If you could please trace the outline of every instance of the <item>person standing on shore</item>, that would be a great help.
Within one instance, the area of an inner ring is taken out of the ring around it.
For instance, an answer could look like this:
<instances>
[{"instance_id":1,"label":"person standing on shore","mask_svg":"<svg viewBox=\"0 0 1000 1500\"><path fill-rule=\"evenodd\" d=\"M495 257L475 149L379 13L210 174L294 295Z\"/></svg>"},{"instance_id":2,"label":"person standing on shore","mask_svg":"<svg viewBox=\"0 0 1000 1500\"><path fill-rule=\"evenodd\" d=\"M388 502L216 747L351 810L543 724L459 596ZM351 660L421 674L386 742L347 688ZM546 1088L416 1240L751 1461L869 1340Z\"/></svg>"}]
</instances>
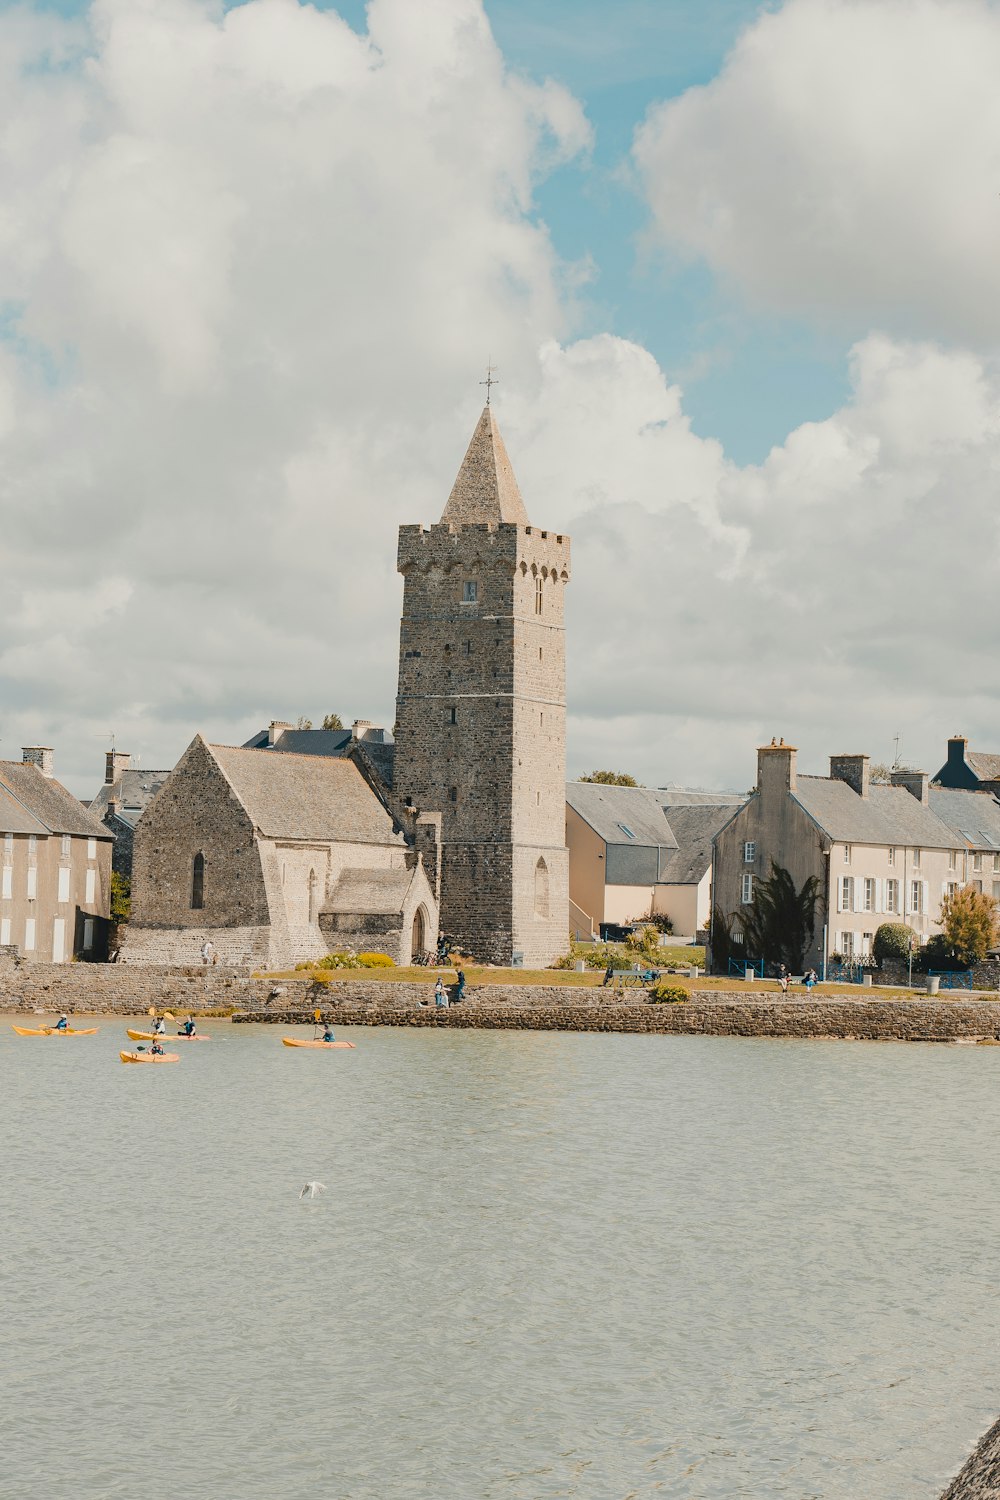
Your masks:
<instances>
[{"instance_id":1,"label":"person standing on shore","mask_svg":"<svg viewBox=\"0 0 1000 1500\"><path fill-rule=\"evenodd\" d=\"M443 977L439 974L435 987L435 1005L438 1007L447 1008L448 1004L448 998L446 994L443 981Z\"/></svg>"}]
</instances>

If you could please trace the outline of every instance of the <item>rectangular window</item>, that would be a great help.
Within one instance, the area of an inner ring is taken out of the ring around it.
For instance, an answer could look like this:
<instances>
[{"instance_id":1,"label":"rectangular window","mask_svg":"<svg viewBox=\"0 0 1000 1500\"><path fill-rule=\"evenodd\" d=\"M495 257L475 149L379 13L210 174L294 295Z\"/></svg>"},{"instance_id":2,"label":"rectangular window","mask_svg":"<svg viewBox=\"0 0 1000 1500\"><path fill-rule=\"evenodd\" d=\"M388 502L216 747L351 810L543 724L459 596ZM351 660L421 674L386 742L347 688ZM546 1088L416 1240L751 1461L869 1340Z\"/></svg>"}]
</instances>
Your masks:
<instances>
[{"instance_id":1,"label":"rectangular window","mask_svg":"<svg viewBox=\"0 0 1000 1500\"><path fill-rule=\"evenodd\" d=\"M869 932L862 933L861 944L861 957L870 957L873 937L873 934Z\"/></svg>"},{"instance_id":2,"label":"rectangular window","mask_svg":"<svg viewBox=\"0 0 1000 1500\"><path fill-rule=\"evenodd\" d=\"M96 838L88 838L87 845L87 859L92 860L96 859L97 843Z\"/></svg>"},{"instance_id":3,"label":"rectangular window","mask_svg":"<svg viewBox=\"0 0 1000 1500\"><path fill-rule=\"evenodd\" d=\"M852 857L852 847L849 843L844 846L844 862L850 865Z\"/></svg>"},{"instance_id":4,"label":"rectangular window","mask_svg":"<svg viewBox=\"0 0 1000 1500\"><path fill-rule=\"evenodd\" d=\"M32 834L28 839L28 853L29 863L34 863L37 855L37 836Z\"/></svg>"},{"instance_id":5,"label":"rectangular window","mask_svg":"<svg viewBox=\"0 0 1000 1500\"><path fill-rule=\"evenodd\" d=\"M743 904L748 904L752 903L753 897L753 884L754 878L751 873L747 873L742 876L741 889L741 900Z\"/></svg>"},{"instance_id":6,"label":"rectangular window","mask_svg":"<svg viewBox=\"0 0 1000 1500\"><path fill-rule=\"evenodd\" d=\"M885 889L885 909L887 913L898 913L899 909L898 886L898 881L894 879L887 879Z\"/></svg>"},{"instance_id":7,"label":"rectangular window","mask_svg":"<svg viewBox=\"0 0 1000 1500\"><path fill-rule=\"evenodd\" d=\"M921 851L919 848L915 848L912 853L912 860L913 868L918 869L921 867Z\"/></svg>"},{"instance_id":8,"label":"rectangular window","mask_svg":"<svg viewBox=\"0 0 1000 1500\"><path fill-rule=\"evenodd\" d=\"M468 640L464 644L464 652L467 656L472 654L472 642Z\"/></svg>"},{"instance_id":9,"label":"rectangular window","mask_svg":"<svg viewBox=\"0 0 1000 1500\"><path fill-rule=\"evenodd\" d=\"M953 897L956 895L959 888L957 882L949 881L946 886L946 895L949 897Z\"/></svg>"},{"instance_id":10,"label":"rectangular window","mask_svg":"<svg viewBox=\"0 0 1000 1500\"><path fill-rule=\"evenodd\" d=\"M973 888L978 892L982 894L983 888L983 881L981 879L972 881Z\"/></svg>"},{"instance_id":11,"label":"rectangular window","mask_svg":"<svg viewBox=\"0 0 1000 1500\"><path fill-rule=\"evenodd\" d=\"M636 836L633 830L627 825L620 823L616 824L622 832L630 839L634 840Z\"/></svg>"},{"instance_id":12,"label":"rectangular window","mask_svg":"<svg viewBox=\"0 0 1000 1500\"><path fill-rule=\"evenodd\" d=\"M5 899L12 899L12 867L8 865L3 867L2 872L0 890L0 895Z\"/></svg>"},{"instance_id":13,"label":"rectangular window","mask_svg":"<svg viewBox=\"0 0 1000 1500\"><path fill-rule=\"evenodd\" d=\"M0 921L0 946L6 946L10 944L11 938L11 923L10 918L2 918Z\"/></svg>"},{"instance_id":14,"label":"rectangular window","mask_svg":"<svg viewBox=\"0 0 1000 1500\"><path fill-rule=\"evenodd\" d=\"M35 947L35 918L27 918L25 924L24 948L26 952L34 951Z\"/></svg>"},{"instance_id":15,"label":"rectangular window","mask_svg":"<svg viewBox=\"0 0 1000 1500\"><path fill-rule=\"evenodd\" d=\"M957 851L953 850L949 850L949 861L948 868L952 870L956 869L957 861Z\"/></svg>"},{"instance_id":16,"label":"rectangular window","mask_svg":"<svg viewBox=\"0 0 1000 1500\"><path fill-rule=\"evenodd\" d=\"M5 859L11 859L13 855L14 837L11 832L4 833L4 855Z\"/></svg>"},{"instance_id":17,"label":"rectangular window","mask_svg":"<svg viewBox=\"0 0 1000 1500\"><path fill-rule=\"evenodd\" d=\"M994 881L993 884L992 893L994 901L1000 903L1000 881Z\"/></svg>"},{"instance_id":18,"label":"rectangular window","mask_svg":"<svg viewBox=\"0 0 1000 1500\"><path fill-rule=\"evenodd\" d=\"M845 931L841 933L841 951L845 959L853 958L855 950L855 934L851 931Z\"/></svg>"},{"instance_id":19,"label":"rectangular window","mask_svg":"<svg viewBox=\"0 0 1000 1500\"><path fill-rule=\"evenodd\" d=\"M910 909L912 913L920 913L922 910L922 882L918 880L911 881L910 900Z\"/></svg>"},{"instance_id":20,"label":"rectangular window","mask_svg":"<svg viewBox=\"0 0 1000 1500\"><path fill-rule=\"evenodd\" d=\"M69 858L71 851L71 836L64 833L61 837L61 858Z\"/></svg>"},{"instance_id":21,"label":"rectangular window","mask_svg":"<svg viewBox=\"0 0 1000 1500\"><path fill-rule=\"evenodd\" d=\"M840 881L841 889L840 909L843 911L849 911L853 910L854 904L854 879L850 876L843 876Z\"/></svg>"},{"instance_id":22,"label":"rectangular window","mask_svg":"<svg viewBox=\"0 0 1000 1500\"><path fill-rule=\"evenodd\" d=\"M744 843L744 863L753 863L756 855L756 843L753 841L748 841Z\"/></svg>"},{"instance_id":23,"label":"rectangular window","mask_svg":"<svg viewBox=\"0 0 1000 1500\"><path fill-rule=\"evenodd\" d=\"M27 871L27 899L31 900L36 899L37 893L37 867L31 864Z\"/></svg>"},{"instance_id":24,"label":"rectangular window","mask_svg":"<svg viewBox=\"0 0 1000 1500\"><path fill-rule=\"evenodd\" d=\"M61 963L65 958L65 919L55 918L53 926L52 962Z\"/></svg>"},{"instance_id":25,"label":"rectangular window","mask_svg":"<svg viewBox=\"0 0 1000 1500\"><path fill-rule=\"evenodd\" d=\"M83 925L83 947L84 951L91 951L94 946L94 934L95 924L93 918L85 918Z\"/></svg>"},{"instance_id":26,"label":"rectangular window","mask_svg":"<svg viewBox=\"0 0 1000 1500\"><path fill-rule=\"evenodd\" d=\"M90 906L94 903L96 891L96 871L92 869L88 869L86 873L86 882L85 903Z\"/></svg>"},{"instance_id":27,"label":"rectangular window","mask_svg":"<svg viewBox=\"0 0 1000 1500\"><path fill-rule=\"evenodd\" d=\"M864 911L875 911L875 882L874 878L865 878L864 885Z\"/></svg>"},{"instance_id":28,"label":"rectangular window","mask_svg":"<svg viewBox=\"0 0 1000 1500\"><path fill-rule=\"evenodd\" d=\"M981 851L973 854L973 869L978 872L982 871L983 865L983 857Z\"/></svg>"},{"instance_id":29,"label":"rectangular window","mask_svg":"<svg viewBox=\"0 0 1000 1500\"><path fill-rule=\"evenodd\" d=\"M1000 874L1000 854L994 854L993 859L993 872Z\"/></svg>"},{"instance_id":30,"label":"rectangular window","mask_svg":"<svg viewBox=\"0 0 1000 1500\"><path fill-rule=\"evenodd\" d=\"M894 847L889 847L888 852L888 864L891 869L895 864L896 851Z\"/></svg>"},{"instance_id":31,"label":"rectangular window","mask_svg":"<svg viewBox=\"0 0 1000 1500\"><path fill-rule=\"evenodd\" d=\"M474 581L466 581L463 585L463 598L462 602L469 603L473 603L478 601L478 584Z\"/></svg>"},{"instance_id":32,"label":"rectangular window","mask_svg":"<svg viewBox=\"0 0 1000 1500\"><path fill-rule=\"evenodd\" d=\"M449 790L449 800L453 802L457 802L457 787L453 786Z\"/></svg>"},{"instance_id":33,"label":"rectangular window","mask_svg":"<svg viewBox=\"0 0 1000 1500\"><path fill-rule=\"evenodd\" d=\"M70 897L70 871L68 867L61 867L58 872L58 891L57 900L61 903L69 902Z\"/></svg>"},{"instance_id":34,"label":"rectangular window","mask_svg":"<svg viewBox=\"0 0 1000 1500\"><path fill-rule=\"evenodd\" d=\"M448 708L448 720L449 724L454 725L457 723L457 709L454 705Z\"/></svg>"}]
</instances>

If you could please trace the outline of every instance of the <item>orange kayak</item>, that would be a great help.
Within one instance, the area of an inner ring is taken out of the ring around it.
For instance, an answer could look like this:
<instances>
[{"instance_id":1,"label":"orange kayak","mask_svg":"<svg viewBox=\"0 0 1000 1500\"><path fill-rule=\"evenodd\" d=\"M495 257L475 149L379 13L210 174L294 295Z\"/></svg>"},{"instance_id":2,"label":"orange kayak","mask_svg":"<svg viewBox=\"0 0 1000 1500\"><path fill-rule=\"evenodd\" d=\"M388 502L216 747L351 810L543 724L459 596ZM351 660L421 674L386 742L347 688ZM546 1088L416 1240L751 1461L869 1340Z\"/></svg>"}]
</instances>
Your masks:
<instances>
[{"instance_id":1,"label":"orange kayak","mask_svg":"<svg viewBox=\"0 0 1000 1500\"><path fill-rule=\"evenodd\" d=\"M154 1064L175 1063L180 1060L179 1054L166 1053L155 1055L148 1053L143 1053L120 1051L120 1058L123 1063L150 1063Z\"/></svg>"},{"instance_id":2,"label":"orange kayak","mask_svg":"<svg viewBox=\"0 0 1000 1500\"><path fill-rule=\"evenodd\" d=\"M18 1035L27 1036L74 1035L95 1035L99 1028L67 1028L61 1029L54 1027L26 1028L11 1024L12 1028Z\"/></svg>"},{"instance_id":3,"label":"orange kayak","mask_svg":"<svg viewBox=\"0 0 1000 1500\"><path fill-rule=\"evenodd\" d=\"M137 1041L153 1041L158 1035L162 1041L170 1040L171 1044L178 1040L185 1042L190 1041L207 1041L211 1038L206 1035L187 1036L186 1034L168 1035L164 1033L151 1033L127 1028L127 1034L130 1039Z\"/></svg>"},{"instance_id":4,"label":"orange kayak","mask_svg":"<svg viewBox=\"0 0 1000 1500\"><path fill-rule=\"evenodd\" d=\"M283 1037L282 1041L284 1046L315 1049L353 1049L355 1044L348 1041L340 1041L326 1042L322 1040L303 1039Z\"/></svg>"}]
</instances>

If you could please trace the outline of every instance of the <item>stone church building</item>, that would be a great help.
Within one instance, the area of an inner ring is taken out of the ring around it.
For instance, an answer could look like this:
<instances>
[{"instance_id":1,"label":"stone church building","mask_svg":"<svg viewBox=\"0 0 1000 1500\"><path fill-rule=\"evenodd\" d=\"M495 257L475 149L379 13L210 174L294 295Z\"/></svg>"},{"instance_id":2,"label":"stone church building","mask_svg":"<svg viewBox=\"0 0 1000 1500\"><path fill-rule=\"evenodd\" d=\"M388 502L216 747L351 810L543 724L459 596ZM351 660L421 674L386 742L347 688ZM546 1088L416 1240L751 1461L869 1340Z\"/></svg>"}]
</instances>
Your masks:
<instances>
[{"instance_id":1,"label":"stone church building","mask_svg":"<svg viewBox=\"0 0 1000 1500\"><path fill-rule=\"evenodd\" d=\"M570 575L570 538L531 526L493 412L486 405L438 524L400 527L397 564L404 581L394 744L364 722L352 732L296 731L277 723L240 748L209 745L198 735L136 826L132 882L133 913L122 955L126 961L192 962L209 937L223 961L275 968L338 949L384 951L401 964L434 945L439 927L481 962L546 966L569 946L568 857L565 840L565 689L564 590Z\"/></svg>"}]
</instances>

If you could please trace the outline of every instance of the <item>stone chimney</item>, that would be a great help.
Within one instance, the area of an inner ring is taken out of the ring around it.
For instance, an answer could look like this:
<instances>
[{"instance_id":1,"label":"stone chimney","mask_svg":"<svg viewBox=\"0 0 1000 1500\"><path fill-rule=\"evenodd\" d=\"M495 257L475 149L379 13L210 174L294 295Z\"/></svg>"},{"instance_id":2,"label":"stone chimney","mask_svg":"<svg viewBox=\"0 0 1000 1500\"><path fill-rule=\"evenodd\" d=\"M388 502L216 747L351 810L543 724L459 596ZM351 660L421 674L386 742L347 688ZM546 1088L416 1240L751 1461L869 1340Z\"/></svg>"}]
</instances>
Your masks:
<instances>
[{"instance_id":1,"label":"stone chimney","mask_svg":"<svg viewBox=\"0 0 1000 1500\"><path fill-rule=\"evenodd\" d=\"M45 777L51 778L53 774L53 761L54 753L52 747L36 746L22 747L22 763L36 765Z\"/></svg>"},{"instance_id":2,"label":"stone chimney","mask_svg":"<svg viewBox=\"0 0 1000 1500\"><path fill-rule=\"evenodd\" d=\"M922 806L929 806L929 773L915 770L896 770L891 773L891 784L896 787L900 787L906 790L918 800Z\"/></svg>"},{"instance_id":3,"label":"stone chimney","mask_svg":"<svg viewBox=\"0 0 1000 1500\"><path fill-rule=\"evenodd\" d=\"M963 735L954 735L949 738L948 743L947 763L950 768L964 770L965 766L968 741Z\"/></svg>"},{"instance_id":4,"label":"stone chimney","mask_svg":"<svg viewBox=\"0 0 1000 1500\"><path fill-rule=\"evenodd\" d=\"M121 774L130 767L131 754L112 750L106 753L105 784L112 785L117 782Z\"/></svg>"},{"instance_id":5,"label":"stone chimney","mask_svg":"<svg viewBox=\"0 0 1000 1500\"><path fill-rule=\"evenodd\" d=\"M118 815L120 805L117 797L112 794L109 797L106 806L106 817L112 817Z\"/></svg>"},{"instance_id":6,"label":"stone chimney","mask_svg":"<svg viewBox=\"0 0 1000 1500\"><path fill-rule=\"evenodd\" d=\"M272 748L284 732L293 729L293 724L283 721L273 721L269 724L268 735L268 746Z\"/></svg>"},{"instance_id":7,"label":"stone chimney","mask_svg":"<svg viewBox=\"0 0 1000 1500\"><path fill-rule=\"evenodd\" d=\"M796 791L797 782L796 767L797 749L773 738L769 746L758 747L758 764L757 787L762 797Z\"/></svg>"},{"instance_id":8,"label":"stone chimney","mask_svg":"<svg viewBox=\"0 0 1000 1500\"><path fill-rule=\"evenodd\" d=\"M356 719L352 725L352 739L356 741L362 740L368 737L368 731L373 728L372 721L361 719Z\"/></svg>"},{"instance_id":9,"label":"stone chimney","mask_svg":"<svg viewBox=\"0 0 1000 1500\"><path fill-rule=\"evenodd\" d=\"M837 755L830 757L830 779L840 780L848 784L860 797L868 797L870 788L870 763L868 755Z\"/></svg>"}]
</instances>

